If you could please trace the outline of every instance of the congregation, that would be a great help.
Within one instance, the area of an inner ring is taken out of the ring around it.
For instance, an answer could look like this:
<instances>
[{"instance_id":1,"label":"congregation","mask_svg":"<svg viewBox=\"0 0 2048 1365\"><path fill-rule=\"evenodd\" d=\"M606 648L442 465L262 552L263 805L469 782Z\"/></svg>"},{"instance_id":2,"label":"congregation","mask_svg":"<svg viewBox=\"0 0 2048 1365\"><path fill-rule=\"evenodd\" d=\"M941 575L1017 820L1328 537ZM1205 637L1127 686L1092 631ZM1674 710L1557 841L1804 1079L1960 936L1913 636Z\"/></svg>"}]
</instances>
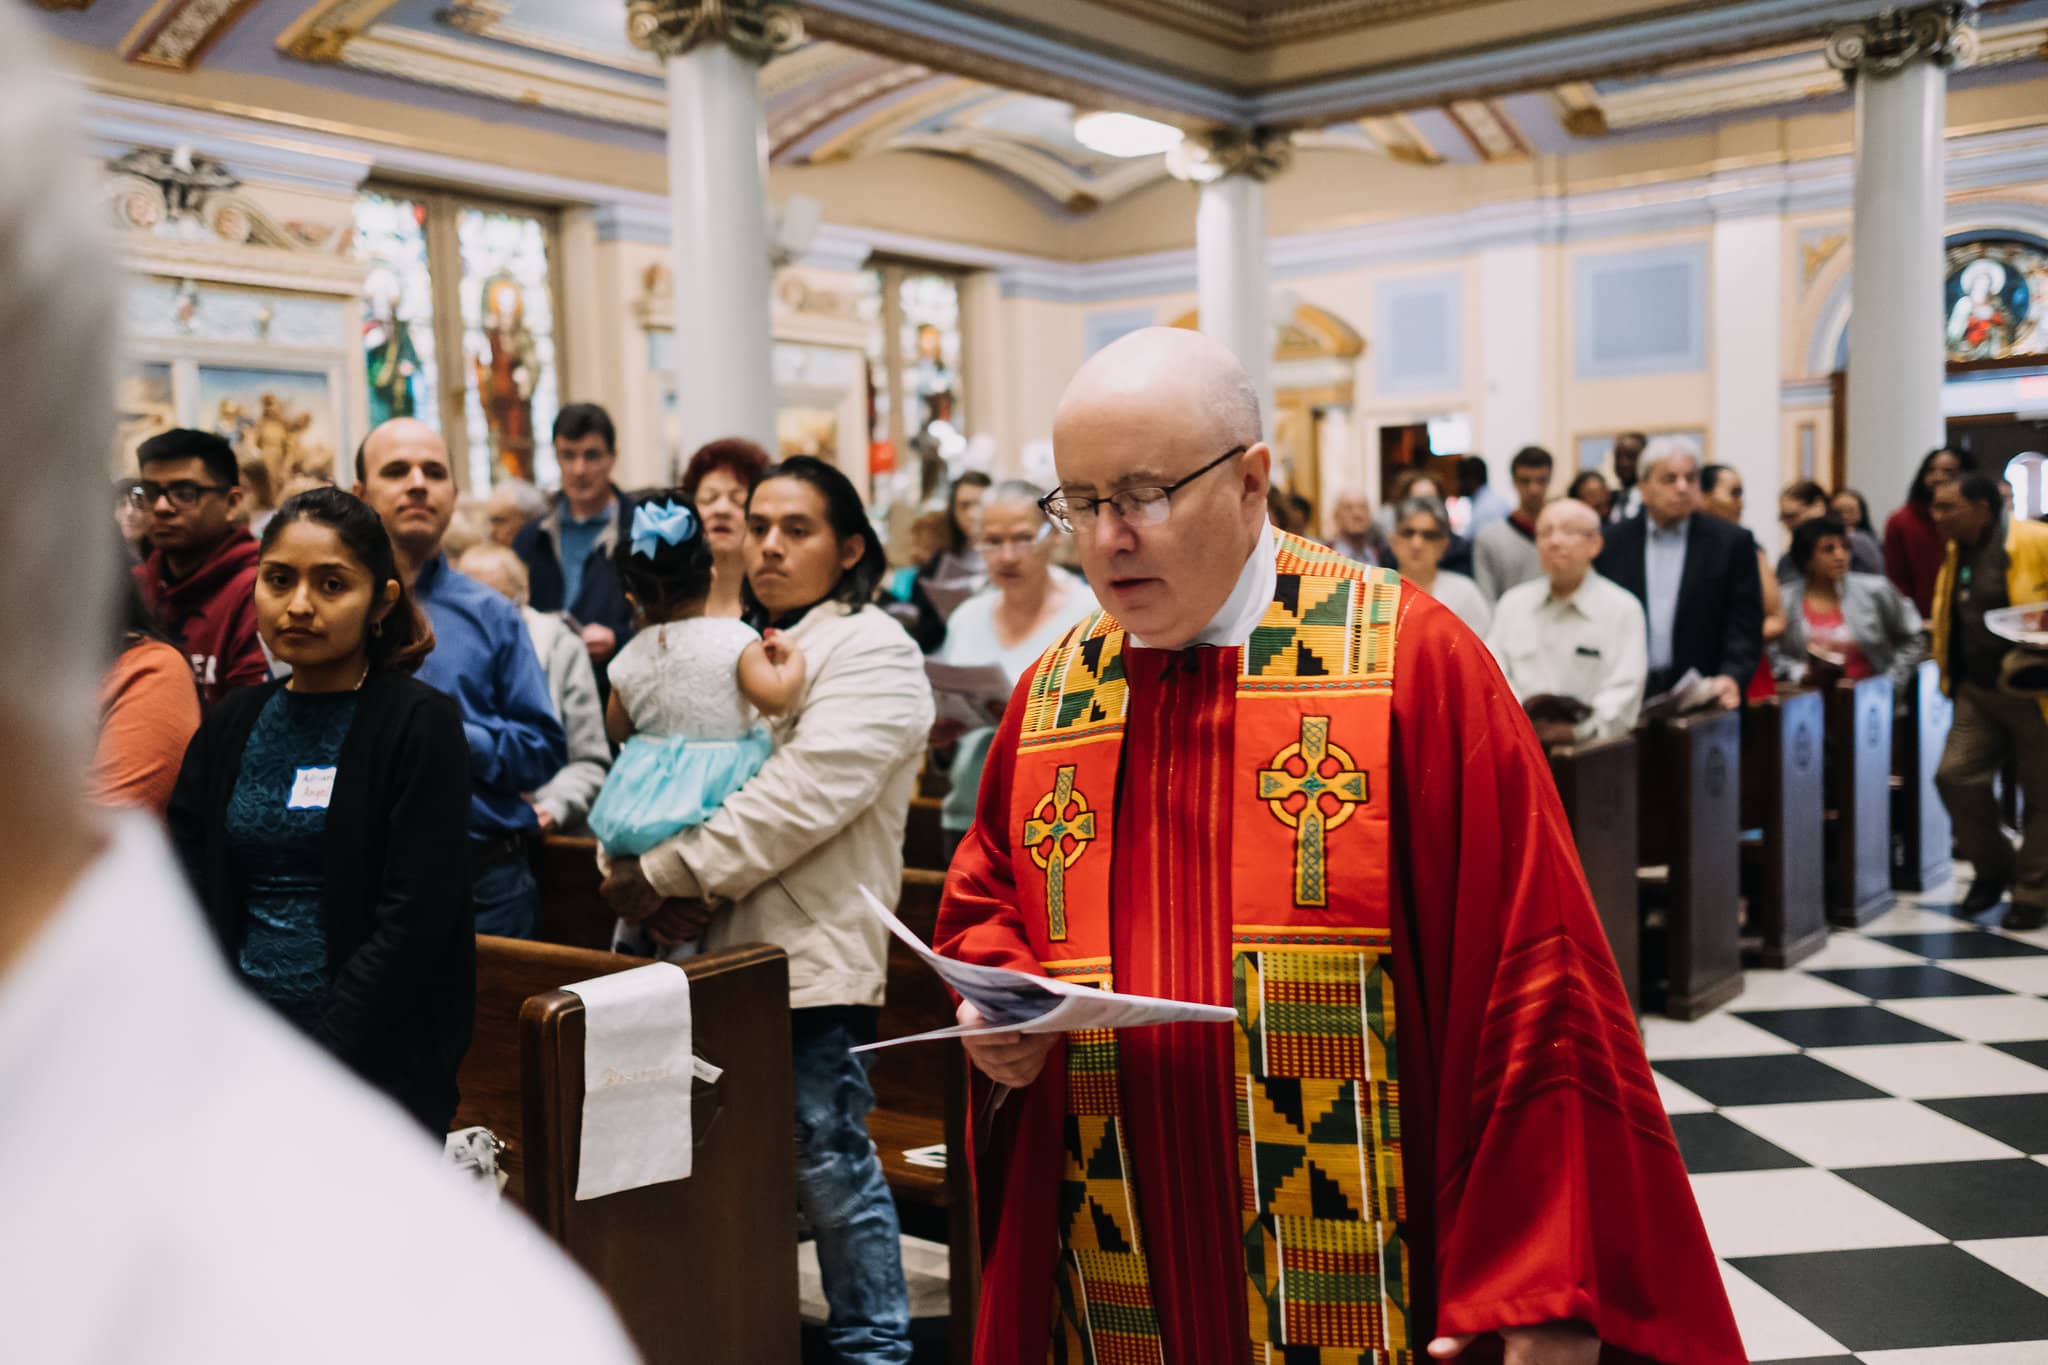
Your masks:
<instances>
[{"instance_id":1,"label":"congregation","mask_svg":"<svg viewBox=\"0 0 2048 1365\"><path fill-rule=\"evenodd\" d=\"M1904 488L1775 478L1778 534L1745 526L1744 470L1793 466L1671 427L1572 451L1547 434L1385 448L1369 475L1321 483L1284 470L1272 376L1194 324L1133 324L1032 382L1044 456L952 444L943 414L917 433L922 484L765 428L682 442L644 479L663 404L629 407L574 370L521 438L493 414L474 437L376 393L331 463L278 472L245 431L165 420L106 462L122 307L79 141L19 114L69 100L16 16L0 10L0 157L37 196L0 189L0 425L0 561L20 593L0 644L0 1126L0 1356L58 1362L434 1359L1137 1365L1499 1361L1506 1365L1730 1365L1757 1357L1757 1288L1731 1271L1657 1025L1713 1017L1760 967L1780 975L1961 865L1956 922L2048 948L2048 517L1962 442L1928 450ZM915 391L950 415L945 364L920 353ZM1115 1026L1039 1027L1071 1005ZM617 1012L635 972L661 983Z\"/></svg>"}]
</instances>

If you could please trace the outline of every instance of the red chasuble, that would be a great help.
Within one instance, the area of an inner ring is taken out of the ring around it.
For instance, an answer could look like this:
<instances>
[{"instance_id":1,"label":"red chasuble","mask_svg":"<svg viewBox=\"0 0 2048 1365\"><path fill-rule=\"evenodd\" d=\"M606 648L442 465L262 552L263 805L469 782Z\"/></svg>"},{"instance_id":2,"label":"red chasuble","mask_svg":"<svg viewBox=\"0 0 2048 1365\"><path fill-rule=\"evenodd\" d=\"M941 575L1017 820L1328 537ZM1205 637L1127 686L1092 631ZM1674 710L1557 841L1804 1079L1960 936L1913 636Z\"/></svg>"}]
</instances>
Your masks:
<instances>
[{"instance_id":1,"label":"red chasuble","mask_svg":"<svg viewBox=\"0 0 2048 1365\"><path fill-rule=\"evenodd\" d=\"M1740 1362L1745 1356L1539 745L1483 644L1430 597L1380 581L1395 652L1384 693L1322 700L1296 684L1276 716L1239 649L1121 650L1120 729L1106 792L1083 713L1048 747L1039 672L1021 682L989 756L976 824L952 865L937 932L939 950L964 959L1111 983L1119 990L1239 1006L1239 1026L1183 1025L1074 1037L1055 1047L1037 1084L997 1105L977 1075L969 1136L985 1255L976 1359L984 1365L1055 1361L1272 1362L1421 1361L1429 1337L1568 1319L1590 1324L1608 1345L1605 1361ZM1329 1065L1334 1006L1372 1021ZM1345 785L1311 822L1300 784L1313 772ZM1282 728L1301 747L1248 762ZM1298 597L1276 603L1268 623L1312 607ZM1299 589L1284 540L1280 597Z\"/></svg>"}]
</instances>

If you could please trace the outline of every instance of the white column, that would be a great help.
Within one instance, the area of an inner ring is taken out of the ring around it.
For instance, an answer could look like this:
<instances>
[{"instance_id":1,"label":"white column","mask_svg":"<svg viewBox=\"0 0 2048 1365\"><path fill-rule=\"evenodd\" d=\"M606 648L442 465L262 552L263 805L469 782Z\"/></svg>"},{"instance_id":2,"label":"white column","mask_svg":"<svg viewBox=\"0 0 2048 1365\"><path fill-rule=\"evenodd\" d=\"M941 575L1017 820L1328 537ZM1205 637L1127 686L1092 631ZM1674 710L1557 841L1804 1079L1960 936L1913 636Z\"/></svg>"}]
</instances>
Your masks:
<instances>
[{"instance_id":1,"label":"white column","mask_svg":"<svg viewBox=\"0 0 2048 1365\"><path fill-rule=\"evenodd\" d=\"M1710 266L1713 403L1708 455L1711 460L1737 469L1746 495L1744 525L1774 554L1782 536L1776 520L1778 491L1785 482L1781 451L1782 322L1780 313L1784 250L1782 220L1775 214L1716 219L1713 229Z\"/></svg>"},{"instance_id":2,"label":"white column","mask_svg":"<svg viewBox=\"0 0 2048 1365\"><path fill-rule=\"evenodd\" d=\"M709 439L740 435L775 450L775 416L770 319L771 266L766 197L766 130L757 80L762 61L801 35L793 10L755 0L644 0L629 7L628 32L636 44L664 55L669 102L667 140L674 268L674 325L681 449L686 454Z\"/></svg>"},{"instance_id":3,"label":"white column","mask_svg":"<svg viewBox=\"0 0 2048 1365\"><path fill-rule=\"evenodd\" d=\"M1199 318L1201 330L1230 348L1243 364L1259 396L1266 437L1272 435L1273 401L1271 371L1274 331L1268 316L1264 184L1251 174L1230 174L1201 186L1196 225Z\"/></svg>"},{"instance_id":4,"label":"white column","mask_svg":"<svg viewBox=\"0 0 2048 1365\"><path fill-rule=\"evenodd\" d=\"M1202 331L1230 348L1245 368L1259 397L1265 438L1272 438L1274 409L1271 369L1275 335L1267 294L1266 229L1264 182L1290 164L1292 151L1286 136L1248 129L1226 129L1199 139L1188 139L1167 158L1170 171L1201 186L1196 225L1199 324Z\"/></svg>"},{"instance_id":5,"label":"white column","mask_svg":"<svg viewBox=\"0 0 2048 1365\"><path fill-rule=\"evenodd\" d=\"M1855 87L1855 187L1852 229L1852 287L1847 404L1849 472L1853 484L1870 490L1905 487L1922 456L1946 437L1939 403L1946 359L1943 335L1943 168L1946 68L1975 45L1965 6L1936 3L1837 28L1830 36L1828 55Z\"/></svg>"},{"instance_id":6,"label":"white column","mask_svg":"<svg viewBox=\"0 0 2048 1365\"><path fill-rule=\"evenodd\" d=\"M1493 478L1506 484L1511 456L1526 444L1550 448L1549 405L1554 388L1555 348L1545 342L1543 246L1531 243L1484 248L1479 255L1479 309L1480 387L1475 438L1478 448L1487 454ZM1557 463L1552 492L1561 496L1575 472L1573 450L1551 449Z\"/></svg>"}]
</instances>

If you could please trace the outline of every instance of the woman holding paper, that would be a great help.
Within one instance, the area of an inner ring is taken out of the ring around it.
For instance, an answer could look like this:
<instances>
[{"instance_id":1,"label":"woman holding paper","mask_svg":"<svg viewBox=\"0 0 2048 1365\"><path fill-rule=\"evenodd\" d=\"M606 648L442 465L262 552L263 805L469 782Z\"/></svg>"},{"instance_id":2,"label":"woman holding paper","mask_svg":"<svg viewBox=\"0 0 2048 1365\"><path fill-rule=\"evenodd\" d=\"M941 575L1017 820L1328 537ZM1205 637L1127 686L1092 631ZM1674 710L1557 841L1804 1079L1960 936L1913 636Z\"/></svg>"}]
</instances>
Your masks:
<instances>
[{"instance_id":1,"label":"woman holding paper","mask_svg":"<svg viewBox=\"0 0 2048 1365\"><path fill-rule=\"evenodd\" d=\"M169 831L231 966L254 992L439 1137L446 1132L457 1103L456 1071L468 1046L474 998L474 932L467 877L468 748L460 713L450 697L408 676L433 647L432 630L404 587L384 525L369 507L338 488L319 488L289 499L265 528L253 597L264 647L294 670L289 680L232 691L206 716L186 754L168 810Z\"/></svg>"},{"instance_id":2,"label":"woman holding paper","mask_svg":"<svg viewBox=\"0 0 2048 1365\"><path fill-rule=\"evenodd\" d=\"M958 668L985 666L1000 670L1007 692L1069 625L1098 606L1084 580L1052 564L1051 528L1038 504L1044 491L1024 481L1008 481L994 487L982 502L980 534L975 547L988 571L989 586L961 604L948 623L948 635L937 661ZM959 720L943 717L933 734L935 748L955 743L949 773L951 788L940 812L948 855L972 825L982 769L1000 711L979 727L964 728Z\"/></svg>"}]
</instances>

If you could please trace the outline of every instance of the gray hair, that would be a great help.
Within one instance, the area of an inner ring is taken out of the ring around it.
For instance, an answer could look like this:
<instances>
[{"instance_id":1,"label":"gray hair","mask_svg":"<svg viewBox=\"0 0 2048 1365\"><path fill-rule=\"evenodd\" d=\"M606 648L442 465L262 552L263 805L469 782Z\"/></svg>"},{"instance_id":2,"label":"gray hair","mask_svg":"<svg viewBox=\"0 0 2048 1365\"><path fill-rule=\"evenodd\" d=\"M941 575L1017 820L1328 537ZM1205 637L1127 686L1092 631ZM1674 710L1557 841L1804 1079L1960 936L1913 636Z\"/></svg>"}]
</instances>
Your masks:
<instances>
[{"instance_id":1,"label":"gray hair","mask_svg":"<svg viewBox=\"0 0 2048 1365\"><path fill-rule=\"evenodd\" d=\"M1442 531L1448 534L1451 528L1446 506L1441 499L1430 497L1408 497L1401 500L1395 507L1395 526L1399 525L1414 516L1425 515L1434 519Z\"/></svg>"},{"instance_id":2,"label":"gray hair","mask_svg":"<svg viewBox=\"0 0 2048 1365\"><path fill-rule=\"evenodd\" d=\"M1646 483L1660 464L1679 457L1691 458L1696 468L1703 462L1703 455L1698 443L1689 437L1668 434L1656 437L1648 442L1638 460L1638 479Z\"/></svg>"},{"instance_id":3,"label":"gray hair","mask_svg":"<svg viewBox=\"0 0 2048 1365\"><path fill-rule=\"evenodd\" d=\"M14 5L0 6L0 165L8 169L0 190L0 371L0 428L8 436L0 464L0 566L14 607L0 618L0 703L9 724L34 738L82 791L98 721L98 685L114 630L113 592L118 551L105 478L113 432L116 272L85 144L75 129L75 96L55 56Z\"/></svg>"},{"instance_id":4,"label":"gray hair","mask_svg":"<svg viewBox=\"0 0 2048 1365\"><path fill-rule=\"evenodd\" d=\"M520 478L505 478L493 485L488 500L505 500L526 521L531 521L546 514L550 505L547 495L532 483Z\"/></svg>"},{"instance_id":5,"label":"gray hair","mask_svg":"<svg viewBox=\"0 0 2048 1365\"><path fill-rule=\"evenodd\" d=\"M1020 479L1009 479L996 483L984 496L984 506L996 503L1012 504L1027 503L1036 506L1046 495L1046 490L1028 480Z\"/></svg>"}]
</instances>

